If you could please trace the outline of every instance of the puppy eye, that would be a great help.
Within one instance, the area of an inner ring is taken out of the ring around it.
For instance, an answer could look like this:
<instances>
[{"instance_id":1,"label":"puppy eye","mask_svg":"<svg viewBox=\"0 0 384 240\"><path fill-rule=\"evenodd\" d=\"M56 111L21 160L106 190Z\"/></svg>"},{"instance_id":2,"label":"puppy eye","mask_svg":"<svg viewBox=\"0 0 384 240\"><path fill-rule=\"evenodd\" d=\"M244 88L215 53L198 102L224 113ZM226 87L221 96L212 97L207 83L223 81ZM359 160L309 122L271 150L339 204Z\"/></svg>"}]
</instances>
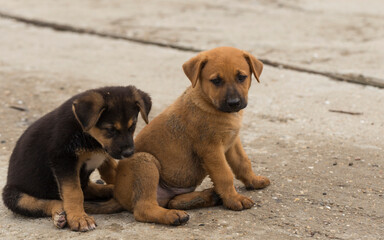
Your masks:
<instances>
[{"instance_id":1,"label":"puppy eye","mask_svg":"<svg viewBox=\"0 0 384 240\"><path fill-rule=\"evenodd\" d=\"M109 128L105 128L106 132L107 130L108 135L115 135L117 133L117 129L113 127Z\"/></svg>"},{"instance_id":2,"label":"puppy eye","mask_svg":"<svg viewBox=\"0 0 384 240\"><path fill-rule=\"evenodd\" d=\"M222 85L222 81L223 82L221 78L219 77L209 80L216 86L218 86Z\"/></svg>"},{"instance_id":3,"label":"puppy eye","mask_svg":"<svg viewBox=\"0 0 384 240\"><path fill-rule=\"evenodd\" d=\"M135 130L136 124L136 122L135 122L127 129L130 131L131 131Z\"/></svg>"},{"instance_id":4,"label":"puppy eye","mask_svg":"<svg viewBox=\"0 0 384 240\"><path fill-rule=\"evenodd\" d=\"M245 81L247 77L248 76L239 74L237 77L237 80L241 83Z\"/></svg>"}]
</instances>

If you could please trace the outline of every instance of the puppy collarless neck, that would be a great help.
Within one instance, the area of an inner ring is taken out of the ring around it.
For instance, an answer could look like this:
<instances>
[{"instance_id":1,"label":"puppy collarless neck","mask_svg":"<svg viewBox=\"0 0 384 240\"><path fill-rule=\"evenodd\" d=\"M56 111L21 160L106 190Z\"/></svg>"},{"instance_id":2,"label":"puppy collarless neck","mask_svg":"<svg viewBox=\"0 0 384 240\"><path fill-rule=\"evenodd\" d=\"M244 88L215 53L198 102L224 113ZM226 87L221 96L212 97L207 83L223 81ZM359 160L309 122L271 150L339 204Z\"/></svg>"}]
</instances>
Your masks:
<instances>
[{"instance_id":1,"label":"puppy collarless neck","mask_svg":"<svg viewBox=\"0 0 384 240\"><path fill-rule=\"evenodd\" d=\"M199 85L194 88L190 87L187 91L185 97L186 101L190 103L191 103L197 108L204 112L217 115L224 114L226 113L222 112L215 108L208 98L199 88Z\"/></svg>"}]
</instances>

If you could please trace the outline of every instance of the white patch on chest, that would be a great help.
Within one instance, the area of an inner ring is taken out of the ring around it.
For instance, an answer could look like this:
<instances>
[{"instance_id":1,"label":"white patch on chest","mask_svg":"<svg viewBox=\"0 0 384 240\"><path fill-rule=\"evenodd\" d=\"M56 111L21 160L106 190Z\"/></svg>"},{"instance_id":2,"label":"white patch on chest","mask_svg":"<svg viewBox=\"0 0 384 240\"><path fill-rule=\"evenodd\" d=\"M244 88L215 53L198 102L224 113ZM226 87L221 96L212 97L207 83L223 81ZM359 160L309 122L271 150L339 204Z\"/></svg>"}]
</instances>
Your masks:
<instances>
[{"instance_id":1,"label":"white patch on chest","mask_svg":"<svg viewBox=\"0 0 384 240\"><path fill-rule=\"evenodd\" d=\"M86 164L86 170L88 171L93 170L100 166L106 159L107 158L105 154L97 153L93 154L92 154L89 160L87 160L85 164Z\"/></svg>"}]
</instances>

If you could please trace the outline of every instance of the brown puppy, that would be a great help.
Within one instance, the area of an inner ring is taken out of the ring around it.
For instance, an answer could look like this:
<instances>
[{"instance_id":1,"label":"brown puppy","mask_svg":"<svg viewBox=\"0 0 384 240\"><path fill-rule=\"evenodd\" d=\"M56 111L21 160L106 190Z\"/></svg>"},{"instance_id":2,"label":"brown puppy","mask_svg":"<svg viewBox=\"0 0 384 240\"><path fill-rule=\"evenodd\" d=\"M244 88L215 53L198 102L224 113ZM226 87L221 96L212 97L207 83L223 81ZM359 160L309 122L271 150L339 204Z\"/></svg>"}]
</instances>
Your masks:
<instances>
[{"instance_id":1,"label":"brown puppy","mask_svg":"<svg viewBox=\"0 0 384 240\"><path fill-rule=\"evenodd\" d=\"M267 187L270 183L266 177L257 176L253 173L250 161L243 149L239 135L243 111L247 104L248 89L251 85L251 78L252 72L258 81L263 67L262 63L249 53L230 47L221 47L202 52L188 61L183 66L184 71L192 84L175 102L147 125L135 139L136 153L130 158L121 160L118 165L114 193L116 198L103 206L99 205L98 212L111 212L121 210L121 206L129 211L133 211L135 219L139 221L178 225L187 222L189 217L186 212L178 210L168 210L163 207L178 209L187 209L217 205L222 199L224 206L232 210L249 209L254 203L251 199L236 192L233 181L233 174L244 183L247 189L257 189ZM211 179L215 188L199 192L193 192L208 174Z\"/></svg>"},{"instance_id":2,"label":"brown puppy","mask_svg":"<svg viewBox=\"0 0 384 240\"><path fill-rule=\"evenodd\" d=\"M89 175L107 159L105 164L109 164L112 158L119 159L130 156L134 153L133 136L139 111L146 122L151 106L151 101L148 95L133 86L126 87L108 87L90 90L79 94L69 99L59 107L44 116L32 124L19 139L11 156L8 172L7 183L2 193L4 204L13 212L27 216L34 217L53 216L54 224L59 228L63 228L67 223L72 230L81 231L93 230L96 226L94 219L86 214L83 207L84 199L110 199L113 195L113 185L98 185L89 180ZM104 175L108 177L107 171L102 171Z\"/></svg>"}]
</instances>

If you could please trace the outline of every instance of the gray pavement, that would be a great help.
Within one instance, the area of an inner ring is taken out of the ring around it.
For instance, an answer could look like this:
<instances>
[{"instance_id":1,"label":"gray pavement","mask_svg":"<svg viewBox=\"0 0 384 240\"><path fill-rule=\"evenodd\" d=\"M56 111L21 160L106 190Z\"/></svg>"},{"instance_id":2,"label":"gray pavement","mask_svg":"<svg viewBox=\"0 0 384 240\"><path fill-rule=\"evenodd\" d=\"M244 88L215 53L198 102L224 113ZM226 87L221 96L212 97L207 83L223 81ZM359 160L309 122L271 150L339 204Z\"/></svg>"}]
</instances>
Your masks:
<instances>
[{"instance_id":1,"label":"gray pavement","mask_svg":"<svg viewBox=\"0 0 384 240\"><path fill-rule=\"evenodd\" d=\"M273 185L262 191L247 191L236 181L237 190L258 202L254 208L240 212L233 212L220 207L190 211L191 218L188 224L177 228L136 222L129 212L110 215L96 215L97 229L86 234L55 229L50 219L30 219L14 215L0 203L0 238L7 239L43 238L128 239L371 239L381 239L384 235L384 162L383 157L384 141L384 90L373 87L334 81L325 77L265 66L260 84L252 83L241 135L246 151L252 160L254 171L271 178ZM0 0L0 11L49 22L61 23L154 41L204 49L225 45L229 45L250 51L258 57L324 71L362 74L384 79L384 3L380 1L248 1L224 1L208 3L204 1L183 2L179 1L147 1L143 2L90 0L80 1L39 1ZM180 68L194 53L68 32L60 32L0 18L0 123L0 186L4 186L9 156L18 138L28 125L79 91L107 85L134 85L151 94L153 101L152 120L190 84ZM331 112L338 110L362 114L356 115ZM28 111L17 111L9 106L23 107ZM211 184L208 178L201 187L207 187ZM145 125L140 121L137 132Z\"/></svg>"}]
</instances>

